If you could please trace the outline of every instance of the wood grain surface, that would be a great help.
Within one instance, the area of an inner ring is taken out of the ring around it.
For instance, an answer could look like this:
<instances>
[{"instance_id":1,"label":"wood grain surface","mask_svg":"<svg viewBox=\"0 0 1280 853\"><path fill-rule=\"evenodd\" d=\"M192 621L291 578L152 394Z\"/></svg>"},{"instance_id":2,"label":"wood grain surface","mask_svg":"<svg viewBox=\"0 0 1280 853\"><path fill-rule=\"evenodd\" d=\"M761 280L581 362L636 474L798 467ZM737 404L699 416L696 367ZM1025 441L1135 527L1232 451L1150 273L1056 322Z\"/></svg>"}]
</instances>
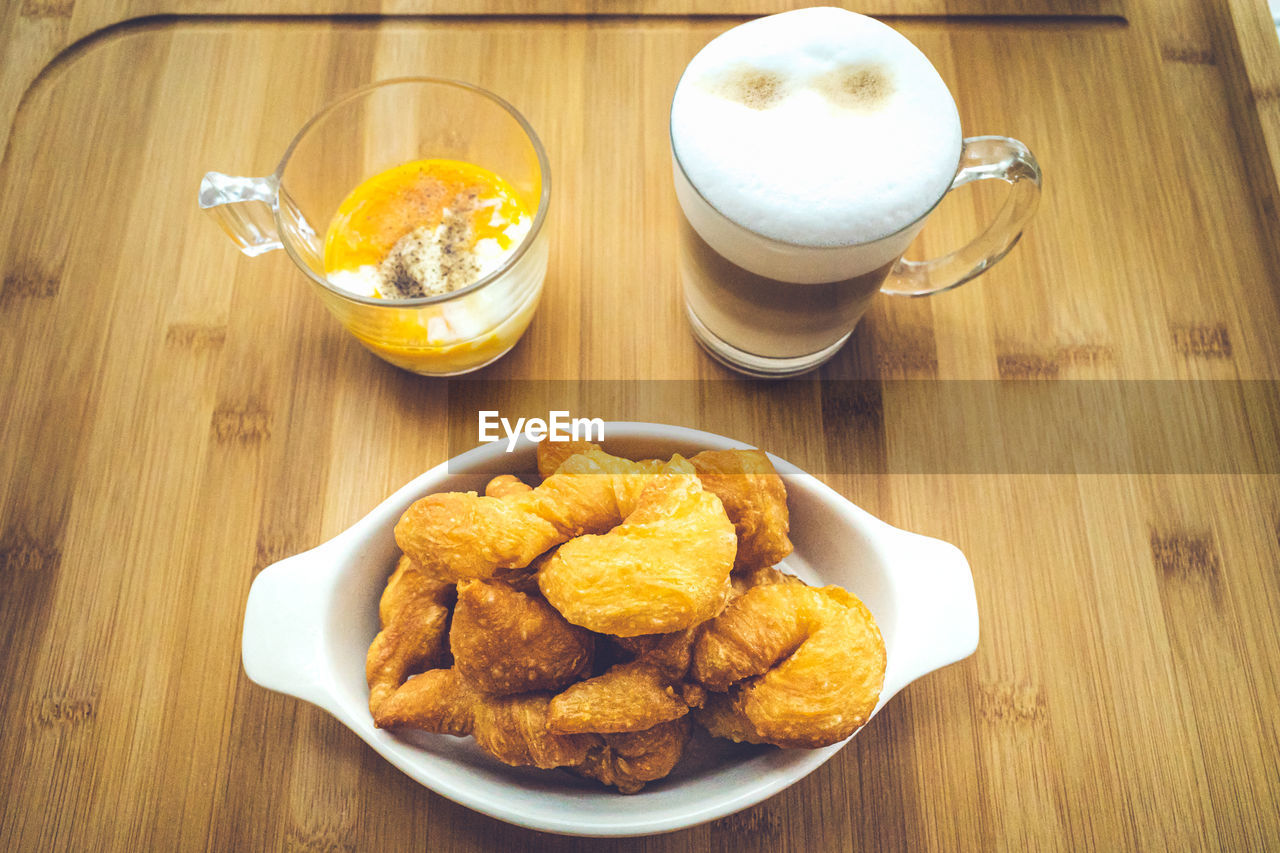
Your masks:
<instances>
[{"instance_id":1,"label":"wood grain surface","mask_svg":"<svg viewBox=\"0 0 1280 853\"><path fill-rule=\"evenodd\" d=\"M111 31L50 68L21 99L0 176L0 642L0 849L856 850L867 849L1266 849L1280 843L1280 639L1280 407L1274 187L1256 173L1274 147L1272 78L1237 3L1209 12L1188 0L1110 19L906 19L894 22L932 58L957 97L966 134L1005 133L1028 142L1046 171L1046 192L1037 219L1014 253L974 284L929 300L880 300L844 350L816 375L779 384L738 381L702 354L686 328L678 295L666 112L679 71L700 45L733 21L719 18L163 19ZM984 634L977 655L909 686L832 761L793 788L743 813L673 835L605 842L539 835L475 814L416 785L318 709L252 685L239 667L244 598L258 570L342 531L397 487L460 448L472 402L488 393L515 407L542 404L540 380L589 381L603 409L716 430L804 461L840 492L887 522L957 543L973 565ZM338 92L401 73L460 77L496 90L523 111L547 145L553 175L551 269L536 320L516 350L473 380L446 382L403 374L368 355L329 318L283 253L244 259L194 203L204 171L268 174L299 124ZM931 255L964 241L999 203L998 187L949 197L914 251ZM992 389L1082 387L1118 394L1119 406L1012 407ZM20 5L25 22L91 14L81 3Z\"/></svg>"},{"instance_id":2,"label":"wood grain surface","mask_svg":"<svg viewBox=\"0 0 1280 853\"><path fill-rule=\"evenodd\" d=\"M32 82L52 65L120 29L144 27L179 16L225 19L264 16L407 19L431 16L500 15L543 16L758 15L809 5L801 0L774 2L767 0L266 0L25 0L13 0L0 6L0 45L5 46L4 62L0 64L0 140L6 140L21 99ZM1126 0L870 0L847 6L865 14L907 16L984 15L1038 16L1121 16Z\"/></svg>"}]
</instances>

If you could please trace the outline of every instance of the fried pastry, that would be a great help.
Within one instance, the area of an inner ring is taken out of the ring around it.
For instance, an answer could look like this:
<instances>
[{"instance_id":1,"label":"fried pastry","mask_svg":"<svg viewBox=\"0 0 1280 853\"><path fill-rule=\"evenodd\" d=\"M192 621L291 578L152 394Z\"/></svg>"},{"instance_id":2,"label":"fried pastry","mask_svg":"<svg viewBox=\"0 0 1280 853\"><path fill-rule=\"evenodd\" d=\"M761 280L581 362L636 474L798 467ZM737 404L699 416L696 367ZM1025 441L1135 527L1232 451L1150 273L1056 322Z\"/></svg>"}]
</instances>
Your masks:
<instances>
[{"instance_id":1,"label":"fried pastry","mask_svg":"<svg viewBox=\"0 0 1280 853\"><path fill-rule=\"evenodd\" d=\"M616 664L603 674L573 685L552 699L548 721L553 730L563 732L627 732L647 729L659 723L685 715L690 707L702 707L703 691L699 685L688 685L683 681L690 665L696 627L670 633L611 638L614 644L632 660Z\"/></svg>"},{"instance_id":2,"label":"fried pastry","mask_svg":"<svg viewBox=\"0 0 1280 853\"><path fill-rule=\"evenodd\" d=\"M775 567L765 567L734 572L731 578L733 590L731 600L745 593L756 586L774 583L804 583L794 576L779 570Z\"/></svg>"},{"instance_id":3,"label":"fried pastry","mask_svg":"<svg viewBox=\"0 0 1280 853\"><path fill-rule=\"evenodd\" d=\"M537 692L501 697L480 693L453 668L432 670L411 678L398 690L384 701L375 714L375 724L381 728L409 728L456 736L474 736L479 747L501 762L515 766L532 766L546 769L579 765L586 761L588 750L601 745L600 737L590 735L558 735L547 729L546 716L550 694Z\"/></svg>"},{"instance_id":4,"label":"fried pastry","mask_svg":"<svg viewBox=\"0 0 1280 853\"><path fill-rule=\"evenodd\" d=\"M476 704L473 733L478 745L501 762L515 766L531 766L545 769L579 766L587 759L588 751L600 741L596 735L562 735L550 731L546 724L549 694L539 692L492 698L486 697Z\"/></svg>"},{"instance_id":5,"label":"fried pastry","mask_svg":"<svg viewBox=\"0 0 1280 853\"><path fill-rule=\"evenodd\" d=\"M638 793L645 783L666 777L680 760L690 736L690 721L686 717L659 724L647 730L629 733L603 735L603 745L589 749L583 762L573 768L577 772L618 788L621 793Z\"/></svg>"},{"instance_id":6,"label":"fried pastry","mask_svg":"<svg viewBox=\"0 0 1280 853\"><path fill-rule=\"evenodd\" d=\"M382 702L373 712L375 725L380 728L409 728L461 737L470 735L473 729L474 706L480 696L452 668L427 670L409 679Z\"/></svg>"},{"instance_id":7,"label":"fried pastry","mask_svg":"<svg viewBox=\"0 0 1280 853\"><path fill-rule=\"evenodd\" d=\"M609 454L593 444L586 449L570 456L557 468L556 474L601 477L609 478L620 518L624 518L634 510L640 495L654 477L663 472L667 463L657 460L634 461Z\"/></svg>"},{"instance_id":8,"label":"fried pastry","mask_svg":"<svg viewBox=\"0 0 1280 853\"><path fill-rule=\"evenodd\" d=\"M669 679L654 665L640 660L616 665L603 674L572 685L551 699L548 714L548 725L552 731L560 733L612 733L641 731L685 715L689 712L689 708Z\"/></svg>"},{"instance_id":9,"label":"fried pastry","mask_svg":"<svg viewBox=\"0 0 1280 853\"><path fill-rule=\"evenodd\" d=\"M447 651L447 627L454 590L453 584L425 572L406 556L402 556L388 582L379 603L381 629L370 646L366 659L366 677L370 692L369 708L375 714L378 705L405 682L410 675L440 665Z\"/></svg>"},{"instance_id":10,"label":"fried pastry","mask_svg":"<svg viewBox=\"0 0 1280 853\"><path fill-rule=\"evenodd\" d=\"M614 642L632 656L634 660L649 664L657 668L667 680L673 683L684 678L690 666L693 645L698 631L696 627L663 634L640 635L631 637L614 637Z\"/></svg>"},{"instance_id":11,"label":"fried pastry","mask_svg":"<svg viewBox=\"0 0 1280 853\"><path fill-rule=\"evenodd\" d=\"M410 506L395 526L395 538L400 548L427 571L454 581L470 578L487 579L502 575L506 571L527 567L535 557L554 546L584 534L606 532L631 513L640 493L657 472L656 464L642 465L595 450L571 457L562 468L534 489L492 497L469 492L439 493L422 498Z\"/></svg>"},{"instance_id":12,"label":"fried pastry","mask_svg":"<svg viewBox=\"0 0 1280 853\"><path fill-rule=\"evenodd\" d=\"M792 552L793 546L788 536L789 520L785 484L764 452L756 449L702 451L689 459L698 474L704 489L718 495L739 539L734 571L774 565ZM601 449L596 444L582 441L560 442L542 441L537 447L538 469L544 478L556 473L573 455L588 455ZM656 464L654 459L630 464L641 466Z\"/></svg>"},{"instance_id":13,"label":"fried pastry","mask_svg":"<svg viewBox=\"0 0 1280 853\"><path fill-rule=\"evenodd\" d=\"M504 474L493 478L486 485L484 492L485 496L496 498L511 497L531 491L531 487L514 475Z\"/></svg>"},{"instance_id":14,"label":"fried pastry","mask_svg":"<svg viewBox=\"0 0 1280 853\"><path fill-rule=\"evenodd\" d=\"M676 456L640 495L635 509L623 523L603 535L584 535L563 544L541 564L538 573L539 586L547 600L571 622L596 632L622 636L672 632L698 624L719 612L730 590L729 577L736 549L736 536L718 498L703 489L689 462ZM580 453L564 464L586 457ZM565 475L556 473L546 483Z\"/></svg>"},{"instance_id":15,"label":"fried pastry","mask_svg":"<svg viewBox=\"0 0 1280 853\"><path fill-rule=\"evenodd\" d=\"M563 462L573 455L601 449L599 445L585 441L559 441L543 440L536 446L536 456L539 475L544 479L554 474Z\"/></svg>"},{"instance_id":16,"label":"fried pastry","mask_svg":"<svg viewBox=\"0 0 1280 853\"><path fill-rule=\"evenodd\" d=\"M496 695L504 695L535 690L558 690L590 672L595 641L590 632L569 623L537 593L527 594L499 581L465 580L457 585L457 601L449 633L449 644L457 671L481 691Z\"/></svg>"},{"instance_id":17,"label":"fried pastry","mask_svg":"<svg viewBox=\"0 0 1280 853\"><path fill-rule=\"evenodd\" d=\"M882 637L868 609L854 596L838 586L814 588L795 581L757 585L730 603L704 630L695 645L690 675L711 691L696 718L711 734L736 740L790 747L818 747L836 743L850 736L873 712L883 683L886 659Z\"/></svg>"},{"instance_id":18,"label":"fried pastry","mask_svg":"<svg viewBox=\"0 0 1280 853\"><path fill-rule=\"evenodd\" d=\"M681 699L691 710L695 709L704 708L708 694L706 688L699 684L692 682L685 681L678 684L676 688L680 695Z\"/></svg>"},{"instance_id":19,"label":"fried pastry","mask_svg":"<svg viewBox=\"0 0 1280 853\"><path fill-rule=\"evenodd\" d=\"M739 538L735 561L734 571L772 566L792 552L793 546L788 536L789 520L785 485L765 453L759 450L702 451L690 459L705 489L719 496Z\"/></svg>"}]
</instances>

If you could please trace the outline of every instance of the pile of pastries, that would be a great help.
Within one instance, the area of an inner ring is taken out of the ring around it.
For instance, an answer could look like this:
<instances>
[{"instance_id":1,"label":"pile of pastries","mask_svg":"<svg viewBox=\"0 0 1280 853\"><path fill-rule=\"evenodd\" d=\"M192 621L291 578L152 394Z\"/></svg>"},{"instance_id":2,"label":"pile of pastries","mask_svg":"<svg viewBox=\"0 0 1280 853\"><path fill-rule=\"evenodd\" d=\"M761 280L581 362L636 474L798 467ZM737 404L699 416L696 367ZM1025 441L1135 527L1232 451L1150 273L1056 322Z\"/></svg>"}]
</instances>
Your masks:
<instances>
[{"instance_id":1,"label":"pile of pastries","mask_svg":"<svg viewBox=\"0 0 1280 853\"><path fill-rule=\"evenodd\" d=\"M365 667L376 726L472 737L483 750L506 764L571 770L629 794L668 774L680 759L694 724L733 741L813 748L840 742L866 721L876 705L886 667L883 640L871 614L855 596L837 586L813 587L774 567L792 550L785 486L763 451L705 451L692 457L634 461L609 454L593 443L542 443L537 452L540 483L534 487L509 474L492 479L484 493L435 493L414 503L397 523L394 534L402 553L379 603L381 629L370 646Z\"/></svg>"}]
</instances>

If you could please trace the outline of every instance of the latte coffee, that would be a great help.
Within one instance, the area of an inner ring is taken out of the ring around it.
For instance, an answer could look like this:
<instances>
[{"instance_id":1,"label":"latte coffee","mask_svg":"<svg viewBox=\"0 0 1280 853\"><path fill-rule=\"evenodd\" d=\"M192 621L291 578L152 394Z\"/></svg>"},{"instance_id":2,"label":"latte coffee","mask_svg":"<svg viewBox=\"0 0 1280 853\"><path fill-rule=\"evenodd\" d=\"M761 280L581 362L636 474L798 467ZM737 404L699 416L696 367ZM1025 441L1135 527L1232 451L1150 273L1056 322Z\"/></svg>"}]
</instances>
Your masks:
<instances>
[{"instance_id":1,"label":"latte coffee","mask_svg":"<svg viewBox=\"0 0 1280 853\"><path fill-rule=\"evenodd\" d=\"M870 18L837 8L808 8L757 19L727 31L706 45L688 65L674 93L670 124L676 191L683 215L680 271L688 311L697 337L716 357L749 374L784 375L813 367L833 354L849 335L883 281L956 177L963 144L957 109L947 87L927 58L900 33Z\"/></svg>"}]
</instances>

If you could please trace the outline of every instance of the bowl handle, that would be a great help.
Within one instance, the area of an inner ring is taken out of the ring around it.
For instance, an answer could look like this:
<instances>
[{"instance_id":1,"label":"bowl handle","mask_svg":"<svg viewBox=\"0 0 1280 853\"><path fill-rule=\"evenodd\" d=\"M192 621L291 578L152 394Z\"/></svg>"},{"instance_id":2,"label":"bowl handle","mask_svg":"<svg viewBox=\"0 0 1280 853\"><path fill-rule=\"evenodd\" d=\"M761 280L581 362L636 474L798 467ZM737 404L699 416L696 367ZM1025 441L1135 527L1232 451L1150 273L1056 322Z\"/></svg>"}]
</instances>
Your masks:
<instances>
[{"instance_id":1,"label":"bowl handle","mask_svg":"<svg viewBox=\"0 0 1280 853\"><path fill-rule=\"evenodd\" d=\"M242 661L247 676L260 686L297 697L327 709L331 706L332 692L323 655L324 622L333 578L324 568L333 562L324 558L325 545L270 565L255 578L249 593L242 636Z\"/></svg>"},{"instance_id":2,"label":"bowl handle","mask_svg":"<svg viewBox=\"0 0 1280 853\"><path fill-rule=\"evenodd\" d=\"M911 533L903 533L903 541L897 545L903 550L896 556L893 580L898 607L893 642L894 657L890 663L881 697L886 700L912 681L928 673L969 656L976 650L979 637L979 622L973 577L967 560L959 549L947 542Z\"/></svg>"}]
</instances>

